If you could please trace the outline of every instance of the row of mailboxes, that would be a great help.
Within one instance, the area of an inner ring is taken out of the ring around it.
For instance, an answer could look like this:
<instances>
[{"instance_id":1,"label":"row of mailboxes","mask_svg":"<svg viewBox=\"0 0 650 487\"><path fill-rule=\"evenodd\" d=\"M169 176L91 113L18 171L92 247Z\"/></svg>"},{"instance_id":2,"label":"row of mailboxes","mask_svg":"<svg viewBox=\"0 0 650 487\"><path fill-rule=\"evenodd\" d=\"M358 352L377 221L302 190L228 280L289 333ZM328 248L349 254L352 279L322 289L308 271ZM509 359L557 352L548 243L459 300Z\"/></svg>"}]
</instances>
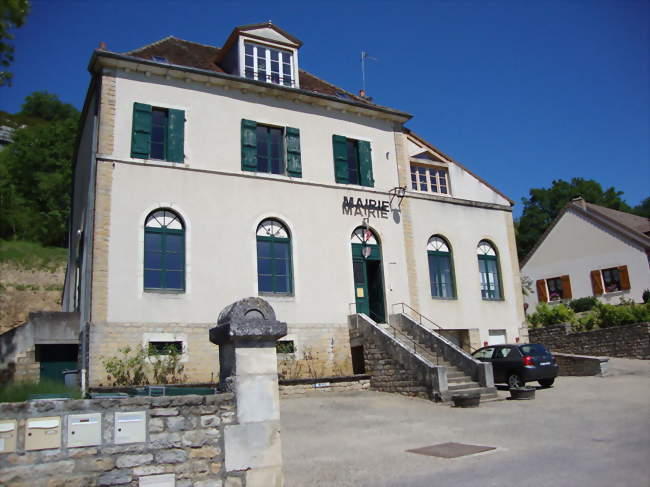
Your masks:
<instances>
[{"instance_id":1,"label":"row of mailboxes","mask_svg":"<svg viewBox=\"0 0 650 487\"><path fill-rule=\"evenodd\" d=\"M56 449L61 447L61 417L50 417L28 418L25 424L25 437L24 450L30 450ZM67 416L67 447L75 447L94 446L102 444L102 413L89 413L87 414L76 414ZM115 412L114 443L118 444L146 442L146 412L141 410L136 412ZM16 452L17 424L16 419L8 420L0 420L0 453Z\"/></svg>"}]
</instances>

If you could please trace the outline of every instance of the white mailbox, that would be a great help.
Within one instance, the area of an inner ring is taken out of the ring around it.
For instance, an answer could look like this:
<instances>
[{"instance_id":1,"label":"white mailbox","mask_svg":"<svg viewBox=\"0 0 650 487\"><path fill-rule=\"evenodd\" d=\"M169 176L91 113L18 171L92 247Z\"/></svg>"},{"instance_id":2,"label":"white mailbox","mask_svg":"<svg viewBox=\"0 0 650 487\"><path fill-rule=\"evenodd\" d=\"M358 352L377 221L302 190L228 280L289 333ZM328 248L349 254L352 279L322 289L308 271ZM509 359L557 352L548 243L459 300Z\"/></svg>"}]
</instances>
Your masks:
<instances>
[{"instance_id":1,"label":"white mailbox","mask_svg":"<svg viewBox=\"0 0 650 487\"><path fill-rule=\"evenodd\" d=\"M67 447L77 447L101 445L101 413L92 413L90 414L83 414L69 415L67 418L68 431L67 432Z\"/></svg>"},{"instance_id":2,"label":"white mailbox","mask_svg":"<svg viewBox=\"0 0 650 487\"><path fill-rule=\"evenodd\" d=\"M17 427L17 420L0 420L0 453L14 452L16 449Z\"/></svg>"},{"instance_id":3,"label":"white mailbox","mask_svg":"<svg viewBox=\"0 0 650 487\"><path fill-rule=\"evenodd\" d=\"M146 411L138 411L136 412L115 412L115 434L114 436L116 444L146 442Z\"/></svg>"},{"instance_id":4,"label":"white mailbox","mask_svg":"<svg viewBox=\"0 0 650 487\"><path fill-rule=\"evenodd\" d=\"M61 444L61 417L42 417L38 418L27 418L25 432L25 450L36 450L60 448Z\"/></svg>"}]
</instances>

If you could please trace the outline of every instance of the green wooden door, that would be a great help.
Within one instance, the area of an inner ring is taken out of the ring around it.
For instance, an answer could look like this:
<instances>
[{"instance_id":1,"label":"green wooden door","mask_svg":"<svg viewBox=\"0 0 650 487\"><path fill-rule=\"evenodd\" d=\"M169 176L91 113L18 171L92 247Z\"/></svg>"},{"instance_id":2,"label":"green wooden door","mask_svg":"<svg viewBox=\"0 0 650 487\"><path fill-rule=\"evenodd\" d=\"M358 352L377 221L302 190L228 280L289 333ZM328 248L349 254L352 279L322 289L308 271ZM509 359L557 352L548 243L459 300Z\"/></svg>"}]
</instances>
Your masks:
<instances>
[{"instance_id":1,"label":"green wooden door","mask_svg":"<svg viewBox=\"0 0 650 487\"><path fill-rule=\"evenodd\" d=\"M354 258L353 260L354 282L355 292L356 312L368 315L370 310L369 306L368 287L366 267L366 262L363 260Z\"/></svg>"}]
</instances>

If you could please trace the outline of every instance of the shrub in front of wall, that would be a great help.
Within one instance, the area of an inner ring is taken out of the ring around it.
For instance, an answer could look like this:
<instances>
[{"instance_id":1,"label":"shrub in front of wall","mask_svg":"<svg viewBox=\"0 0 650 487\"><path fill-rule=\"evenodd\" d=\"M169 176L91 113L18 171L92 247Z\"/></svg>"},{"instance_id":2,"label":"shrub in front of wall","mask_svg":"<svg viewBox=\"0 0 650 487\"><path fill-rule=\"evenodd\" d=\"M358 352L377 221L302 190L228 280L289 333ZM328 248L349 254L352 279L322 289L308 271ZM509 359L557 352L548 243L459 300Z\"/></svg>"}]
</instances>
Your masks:
<instances>
[{"instance_id":1,"label":"shrub in front of wall","mask_svg":"<svg viewBox=\"0 0 650 487\"><path fill-rule=\"evenodd\" d=\"M597 298L592 296L588 296L590 297L585 297L572 300L568 304L573 311L577 313L592 310L598 302Z\"/></svg>"},{"instance_id":2,"label":"shrub in front of wall","mask_svg":"<svg viewBox=\"0 0 650 487\"><path fill-rule=\"evenodd\" d=\"M575 320L575 314L573 310L562 304L550 306L545 303L542 303L537 307L535 312L528 316L528 320L534 327L547 326L562 323L573 323Z\"/></svg>"},{"instance_id":3,"label":"shrub in front of wall","mask_svg":"<svg viewBox=\"0 0 650 487\"><path fill-rule=\"evenodd\" d=\"M643 293L642 294L642 300L644 304L650 303L650 289L645 289Z\"/></svg>"},{"instance_id":4,"label":"shrub in front of wall","mask_svg":"<svg viewBox=\"0 0 650 487\"><path fill-rule=\"evenodd\" d=\"M613 327L637 323L650 321L650 304L636 305L622 305L616 306L602 303L598 303L585 319L591 319L601 328Z\"/></svg>"}]
</instances>

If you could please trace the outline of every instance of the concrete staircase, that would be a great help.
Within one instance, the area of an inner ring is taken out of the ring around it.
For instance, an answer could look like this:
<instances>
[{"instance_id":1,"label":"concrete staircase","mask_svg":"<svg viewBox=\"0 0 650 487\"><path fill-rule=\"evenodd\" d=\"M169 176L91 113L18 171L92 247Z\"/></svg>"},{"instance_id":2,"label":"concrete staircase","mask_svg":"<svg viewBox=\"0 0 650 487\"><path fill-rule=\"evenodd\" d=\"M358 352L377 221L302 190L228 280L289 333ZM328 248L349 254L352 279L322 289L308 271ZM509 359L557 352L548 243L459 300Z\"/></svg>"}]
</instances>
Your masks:
<instances>
[{"instance_id":1,"label":"concrete staircase","mask_svg":"<svg viewBox=\"0 0 650 487\"><path fill-rule=\"evenodd\" d=\"M491 365L477 361L445 338L423 327L405 314L391 315L390 323L377 324L363 313L350 316L350 337L352 346L362 345L367 371L371 376L371 389L426 398L437 401L449 401L455 394L481 394L481 401L497 398L497 393L493 383Z\"/></svg>"}]
</instances>

